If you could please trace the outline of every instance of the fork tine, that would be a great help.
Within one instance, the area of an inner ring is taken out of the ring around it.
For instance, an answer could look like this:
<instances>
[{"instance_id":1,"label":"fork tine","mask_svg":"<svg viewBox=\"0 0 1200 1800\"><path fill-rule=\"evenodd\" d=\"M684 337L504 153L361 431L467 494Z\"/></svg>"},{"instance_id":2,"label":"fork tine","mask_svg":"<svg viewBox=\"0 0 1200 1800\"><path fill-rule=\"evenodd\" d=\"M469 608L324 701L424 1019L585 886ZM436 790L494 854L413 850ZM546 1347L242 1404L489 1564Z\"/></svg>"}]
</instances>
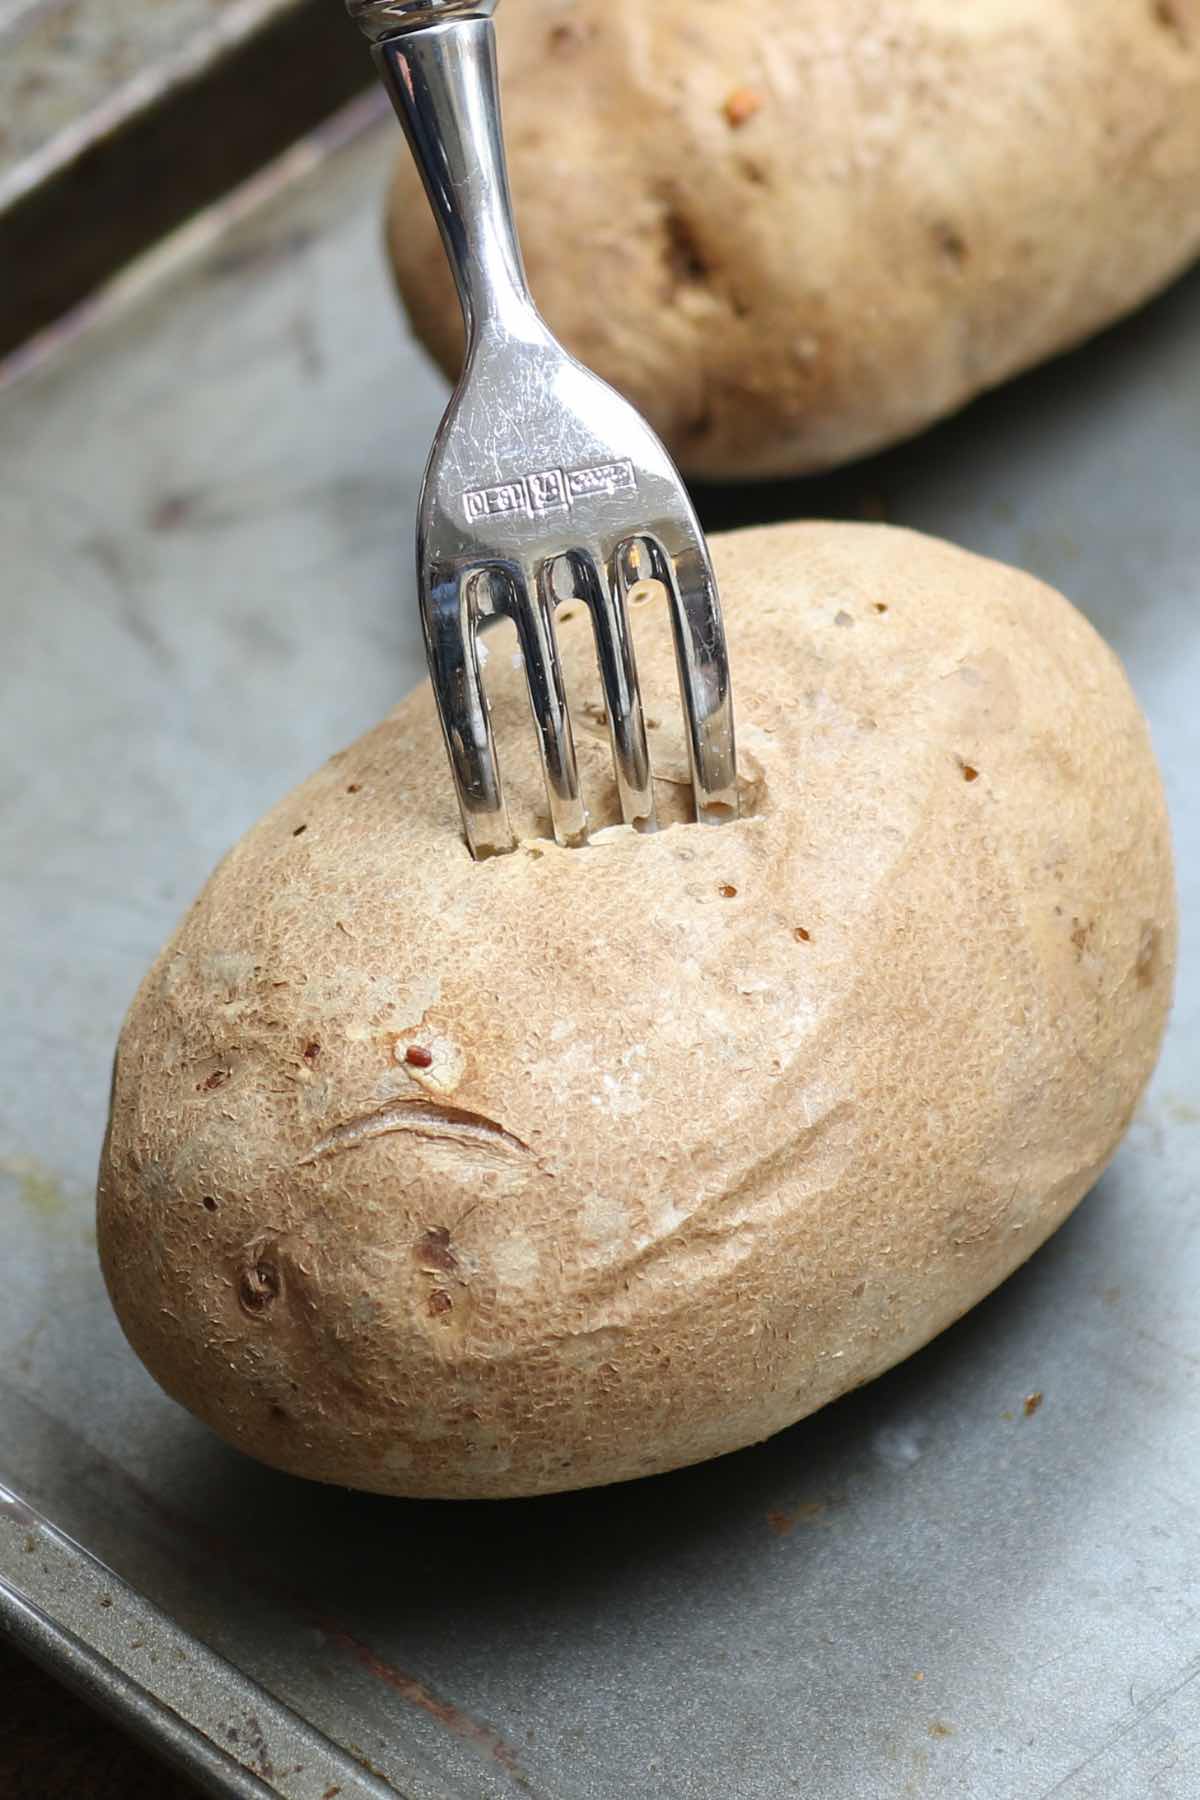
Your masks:
<instances>
[{"instance_id":1,"label":"fork tine","mask_svg":"<svg viewBox=\"0 0 1200 1800\"><path fill-rule=\"evenodd\" d=\"M617 554L608 559L596 550L571 552L568 557L577 593L591 613L622 815L625 823L641 830L654 829L655 813L646 730L626 606L626 586Z\"/></svg>"},{"instance_id":2,"label":"fork tine","mask_svg":"<svg viewBox=\"0 0 1200 1800\"><path fill-rule=\"evenodd\" d=\"M673 547L648 534L640 534L622 546L622 573L628 579L625 557L633 545L643 545L648 553L652 577L662 583L670 598L679 679L688 724L689 752L697 818L701 823L720 823L737 816L739 810L733 709L726 644L715 579L706 550L699 537L682 532Z\"/></svg>"},{"instance_id":3,"label":"fork tine","mask_svg":"<svg viewBox=\"0 0 1200 1800\"><path fill-rule=\"evenodd\" d=\"M509 592L509 607L518 631L554 833L557 842L565 847L578 847L587 841L587 814L581 798L575 751L553 621L554 599L550 584L550 566L535 569L512 563L504 564L499 577Z\"/></svg>"},{"instance_id":4,"label":"fork tine","mask_svg":"<svg viewBox=\"0 0 1200 1800\"><path fill-rule=\"evenodd\" d=\"M433 687L442 729L454 774L466 840L472 856L478 860L516 848L504 803L489 713L481 682L477 643L479 615L478 586L485 573L478 569L463 571L447 564L431 568L428 583L419 583L420 606Z\"/></svg>"}]
</instances>

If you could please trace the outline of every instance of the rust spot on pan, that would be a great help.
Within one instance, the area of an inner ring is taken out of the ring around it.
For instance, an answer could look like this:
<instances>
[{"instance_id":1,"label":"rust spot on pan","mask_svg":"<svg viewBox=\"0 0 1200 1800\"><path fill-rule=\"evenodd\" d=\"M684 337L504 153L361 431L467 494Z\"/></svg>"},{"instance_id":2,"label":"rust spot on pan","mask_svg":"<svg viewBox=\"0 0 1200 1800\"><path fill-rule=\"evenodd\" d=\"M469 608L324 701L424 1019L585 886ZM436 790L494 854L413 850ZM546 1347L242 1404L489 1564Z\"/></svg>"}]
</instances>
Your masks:
<instances>
[{"instance_id":1,"label":"rust spot on pan","mask_svg":"<svg viewBox=\"0 0 1200 1800\"><path fill-rule=\"evenodd\" d=\"M513 1749L500 1734L436 1693L415 1676L383 1660L367 1645L332 1623L320 1622L320 1628L331 1645L353 1657L360 1667L463 1740L482 1751L510 1773L523 1786L529 1786Z\"/></svg>"}]
</instances>

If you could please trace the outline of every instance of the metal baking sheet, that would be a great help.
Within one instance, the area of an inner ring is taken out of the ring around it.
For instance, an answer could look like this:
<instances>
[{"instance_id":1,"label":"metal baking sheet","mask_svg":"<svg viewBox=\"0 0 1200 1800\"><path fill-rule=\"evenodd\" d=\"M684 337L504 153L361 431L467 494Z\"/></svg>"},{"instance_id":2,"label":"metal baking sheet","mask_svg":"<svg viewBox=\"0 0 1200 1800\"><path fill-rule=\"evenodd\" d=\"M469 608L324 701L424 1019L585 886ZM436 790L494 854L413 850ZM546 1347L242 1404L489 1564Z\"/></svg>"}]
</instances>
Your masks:
<instances>
[{"instance_id":1,"label":"metal baking sheet","mask_svg":"<svg viewBox=\"0 0 1200 1800\"><path fill-rule=\"evenodd\" d=\"M0 350L0 356L55 320L173 226L227 191L373 80L369 56L338 5L326 0L55 0L0 0Z\"/></svg>"},{"instance_id":2,"label":"metal baking sheet","mask_svg":"<svg viewBox=\"0 0 1200 1800\"><path fill-rule=\"evenodd\" d=\"M1193 929L1200 911L1200 277L1100 342L987 400L918 444L828 481L701 496L710 523L788 513L886 514L1036 569L1069 591L1118 649L1151 716L1173 803L1186 922L1178 1004L1159 1075L1116 1163L1074 1218L1026 1269L937 1343L881 1381L761 1447L669 1478L575 1496L481 1507L394 1502L305 1485L243 1461L160 1395L121 1340L96 1269L91 1200L113 1044L134 984L216 859L270 802L381 715L421 671L408 548L416 485L444 393L397 321L379 251L379 198L395 133L374 128L223 223L211 221L126 285L101 318L1 395L0 1174L0 1617L25 1643L182 1760L216 1793L310 1794L305 1758L333 1759L327 1790L463 1800L621 1800L632 1793L674 1800L1198 1800L1200 1778L1200 976Z\"/></svg>"}]
</instances>

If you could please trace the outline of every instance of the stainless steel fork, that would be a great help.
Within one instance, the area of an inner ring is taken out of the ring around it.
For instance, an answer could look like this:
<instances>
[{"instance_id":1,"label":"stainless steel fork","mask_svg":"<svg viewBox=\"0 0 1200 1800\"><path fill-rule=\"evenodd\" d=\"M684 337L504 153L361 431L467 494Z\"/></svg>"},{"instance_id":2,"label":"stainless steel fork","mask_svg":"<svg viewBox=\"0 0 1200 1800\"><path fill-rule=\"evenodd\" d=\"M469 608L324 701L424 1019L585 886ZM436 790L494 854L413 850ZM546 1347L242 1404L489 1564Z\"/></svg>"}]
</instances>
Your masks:
<instances>
[{"instance_id":1,"label":"stainless steel fork","mask_svg":"<svg viewBox=\"0 0 1200 1800\"><path fill-rule=\"evenodd\" d=\"M371 41L377 66L407 135L439 223L461 299L468 340L463 373L435 442L421 497L417 535L418 587L432 679L471 853L478 859L514 848L477 652L480 624L501 614L515 622L525 667L555 837L567 847L586 843L587 824L554 629L554 607L569 595L585 602L591 614L623 817L641 830L655 828L650 760L625 601L635 581L657 580L669 595L698 820L721 823L738 812L734 728L727 653L717 588L703 534L677 471L661 443L633 407L563 350L533 306L517 242L500 121L492 0L348 0L349 9Z\"/></svg>"}]
</instances>

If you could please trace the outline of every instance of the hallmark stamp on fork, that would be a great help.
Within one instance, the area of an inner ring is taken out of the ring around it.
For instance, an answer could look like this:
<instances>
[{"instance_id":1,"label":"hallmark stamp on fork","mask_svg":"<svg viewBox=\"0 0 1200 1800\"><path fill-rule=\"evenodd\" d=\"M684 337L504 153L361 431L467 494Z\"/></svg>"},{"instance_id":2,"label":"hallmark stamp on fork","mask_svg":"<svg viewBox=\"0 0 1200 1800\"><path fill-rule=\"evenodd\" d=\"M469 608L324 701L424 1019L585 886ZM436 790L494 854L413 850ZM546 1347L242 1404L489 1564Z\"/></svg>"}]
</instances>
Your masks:
<instances>
[{"instance_id":1,"label":"hallmark stamp on fork","mask_svg":"<svg viewBox=\"0 0 1200 1800\"><path fill-rule=\"evenodd\" d=\"M588 467L542 471L486 488L467 491L462 498L467 520L471 524L489 517L512 515L539 517L555 511L569 511L578 500L624 492L636 492L638 484L633 464L627 459Z\"/></svg>"}]
</instances>

